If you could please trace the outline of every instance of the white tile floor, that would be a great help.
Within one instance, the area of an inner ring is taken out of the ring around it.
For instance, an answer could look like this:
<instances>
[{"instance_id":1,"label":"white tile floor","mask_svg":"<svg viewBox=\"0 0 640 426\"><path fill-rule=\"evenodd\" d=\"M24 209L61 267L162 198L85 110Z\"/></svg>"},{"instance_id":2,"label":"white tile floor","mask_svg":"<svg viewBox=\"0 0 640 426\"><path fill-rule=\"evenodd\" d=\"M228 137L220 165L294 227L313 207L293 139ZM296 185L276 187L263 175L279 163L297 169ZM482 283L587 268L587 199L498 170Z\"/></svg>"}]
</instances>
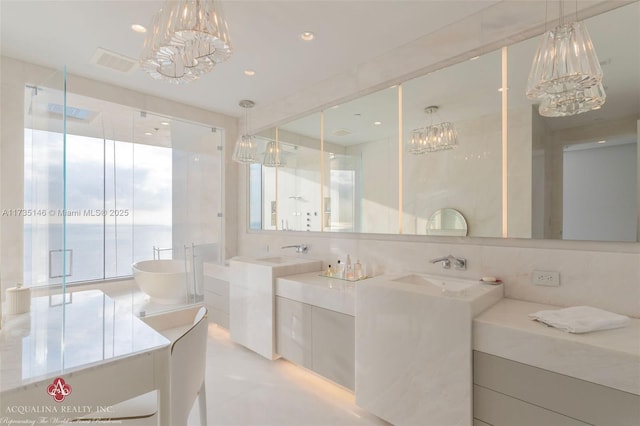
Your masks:
<instances>
[{"instance_id":1,"label":"white tile floor","mask_svg":"<svg viewBox=\"0 0 640 426\"><path fill-rule=\"evenodd\" d=\"M209 327L209 335L206 384L209 425L271 425L275 426L296 425L340 426L353 425L386 425L387 423L354 405L354 394L322 378L285 360L270 361L251 351L231 341L226 330L212 323ZM197 425L199 419L196 406L190 419L189 425Z\"/></svg>"},{"instance_id":2,"label":"white tile floor","mask_svg":"<svg viewBox=\"0 0 640 426\"><path fill-rule=\"evenodd\" d=\"M214 323L209 323L206 383L208 425L277 426L312 426L388 425L389 424L356 406L353 393L283 359L271 361L231 341L228 331ZM132 312L137 314L139 310L154 311L157 307L150 304L144 294L129 286L101 288L123 306L131 306ZM196 403L189 419L189 425L199 425L198 407Z\"/></svg>"}]
</instances>

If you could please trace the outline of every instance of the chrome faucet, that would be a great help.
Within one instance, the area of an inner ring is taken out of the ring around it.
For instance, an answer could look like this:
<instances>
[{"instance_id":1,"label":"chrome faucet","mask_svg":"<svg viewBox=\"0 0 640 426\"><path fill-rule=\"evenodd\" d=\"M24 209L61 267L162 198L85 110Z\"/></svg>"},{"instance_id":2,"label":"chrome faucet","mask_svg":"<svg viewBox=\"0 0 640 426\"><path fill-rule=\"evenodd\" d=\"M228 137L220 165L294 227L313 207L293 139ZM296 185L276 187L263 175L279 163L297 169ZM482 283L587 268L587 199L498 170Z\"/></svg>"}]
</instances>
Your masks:
<instances>
[{"instance_id":1,"label":"chrome faucet","mask_svg":"<svg viewBox=\"0 0 640 426\"><path fill-rule=\"evenodd\" d=\"M463 258L459 258L452 255L449 255L445 257L436 258L429 261L434 264L441 262L444 269L450 269L453 262L455 270L466 270L467 260Z\"/></svg>"},{"instance_id":2,"label":"chrome faucet","mask_svg":"<svg viewBox=\"0 0 640 426\"><path fill-rule=\"evenodd\" d=\"M301 244L297 245L290 245L281 247L282 249L289 248L296 248L296 252L299 253L306 253L308 250L308 246L304 244Z\"/></svg>"}]
</instances>

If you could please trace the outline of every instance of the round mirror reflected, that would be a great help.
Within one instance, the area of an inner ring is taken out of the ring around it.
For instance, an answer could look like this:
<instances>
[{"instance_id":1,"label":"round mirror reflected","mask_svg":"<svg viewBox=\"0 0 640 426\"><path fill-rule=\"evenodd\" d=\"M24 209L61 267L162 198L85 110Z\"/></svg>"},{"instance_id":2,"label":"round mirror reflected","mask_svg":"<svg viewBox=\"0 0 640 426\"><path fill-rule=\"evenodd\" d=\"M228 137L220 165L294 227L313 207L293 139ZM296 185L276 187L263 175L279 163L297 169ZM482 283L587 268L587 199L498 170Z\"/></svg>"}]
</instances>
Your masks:
<instances>
[{"instance_id":1,"label":"round mirror reflected","mask_svg":"<svg viewBox=\"0 0 640 426\"><path fill-rule=\"evenodd\" d=\"M443 208L435 211L430 217L427 224L427 235L442 236L467 236L467 223L463 215L457 210L450 208Z\"/></svg>"}]
</instances>

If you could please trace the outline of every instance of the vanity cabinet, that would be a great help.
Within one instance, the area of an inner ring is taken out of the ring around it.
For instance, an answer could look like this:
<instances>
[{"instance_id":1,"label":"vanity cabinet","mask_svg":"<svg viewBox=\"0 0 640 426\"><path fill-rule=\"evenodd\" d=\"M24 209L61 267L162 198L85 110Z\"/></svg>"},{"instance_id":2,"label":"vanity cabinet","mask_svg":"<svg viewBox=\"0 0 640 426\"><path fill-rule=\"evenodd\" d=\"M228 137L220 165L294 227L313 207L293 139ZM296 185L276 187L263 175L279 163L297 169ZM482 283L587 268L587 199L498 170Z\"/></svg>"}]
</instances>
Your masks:
<instances>
[{"instance_id":1,"label":"vanity cabinet","mask_svg":"<svg viewBox=\"0 0 640 426\"><path fill-rule=\"evenodd\" d=\"M204 302L208 309L209 313L208 313L210 320L227 329L229 328L229 282L206 275L204 277Z\"/></svg>"},{"instance_id":2,"label":"vanity cabinet","mask_svg":"<svg viewBox=\"0 0 640 426\"><path fill-rule=\"evenodd\" d=\"M277 353L284 358L319 374L326 378L351 390L355 389L355 317L283 297L276 296L276 342Z\"/></svg>"},{"instance_id":3,"label":"vanity cabinet","mask_svg":"<svg viewBox=\"0 0 640 426\"><path fill-rule=\"evenodd\" d=\"M619 390L485 353L474 350L474 425L509 426L527 426L550 425L559 426L608 425L625 426L637 425L640 418L640 396L635 394Z\"/></svg>"},{"instance_id":4,"label":"vanity cabinet","mask_svg":"<svg viewBox=\"0 0 640 426\"><path fill-rule=\"evenodd\" d=\"M279 355L288 360L306 368L312 369L312 361L311 320L311 305L277 296L276 299L276 350Z\"/></svg>"},{"instance_id":5,"label":"vanity cabinet","mask_svg":"<svg viewBox=\"0 0 640 426\"><path fill-rule=\"evenodd\" d=\"M231 340L244 346L268 359L273 360L279 357L276 351L276 305L274 301L276 294L276 280L280 277L304 273L318 274L322 268L322 262L317 260L279 256L261 258L235 257L230 260L230 285L229 289L230 303L230 318L229 328Z\"/></svg>"}]
</instances>

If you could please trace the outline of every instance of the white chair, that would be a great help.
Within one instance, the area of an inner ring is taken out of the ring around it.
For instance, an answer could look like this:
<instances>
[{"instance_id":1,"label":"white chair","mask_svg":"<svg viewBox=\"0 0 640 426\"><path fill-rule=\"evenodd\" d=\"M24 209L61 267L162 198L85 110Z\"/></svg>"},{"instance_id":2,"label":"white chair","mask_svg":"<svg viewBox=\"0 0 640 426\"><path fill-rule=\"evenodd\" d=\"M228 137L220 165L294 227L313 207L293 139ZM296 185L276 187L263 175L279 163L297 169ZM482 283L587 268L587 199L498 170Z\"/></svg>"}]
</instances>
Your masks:
<instances>
[{"instance_id":1,"label":"white chair","mask_svg":"<svg viewBox=\"0 0 640 426\"><path fill-rule=\"evenodd\" d=\"M170 338L177 330L181 330L180 334L172 340L170 355L170 386L171 415L170 423L163 419L163 426L186 426L188 418L198 396L200 420L202 426L207 426L205 382L206 352L208 323L207 318L207 310L204 306L197 310L191 325L176 327L167 318L151 319L147 321L153 328L154 324L166 327L170 323L171 329L157 330ZM93 414L74 420L70 424L88 422L92 423L109 422L116 422L130 426L137 425L158 424L157 392L153 391L135 398L114 405L110 413ZM177 316L185 316L184 312ZM165 314L170 316L175 313Z\"/></svg>"}]
</instances>

